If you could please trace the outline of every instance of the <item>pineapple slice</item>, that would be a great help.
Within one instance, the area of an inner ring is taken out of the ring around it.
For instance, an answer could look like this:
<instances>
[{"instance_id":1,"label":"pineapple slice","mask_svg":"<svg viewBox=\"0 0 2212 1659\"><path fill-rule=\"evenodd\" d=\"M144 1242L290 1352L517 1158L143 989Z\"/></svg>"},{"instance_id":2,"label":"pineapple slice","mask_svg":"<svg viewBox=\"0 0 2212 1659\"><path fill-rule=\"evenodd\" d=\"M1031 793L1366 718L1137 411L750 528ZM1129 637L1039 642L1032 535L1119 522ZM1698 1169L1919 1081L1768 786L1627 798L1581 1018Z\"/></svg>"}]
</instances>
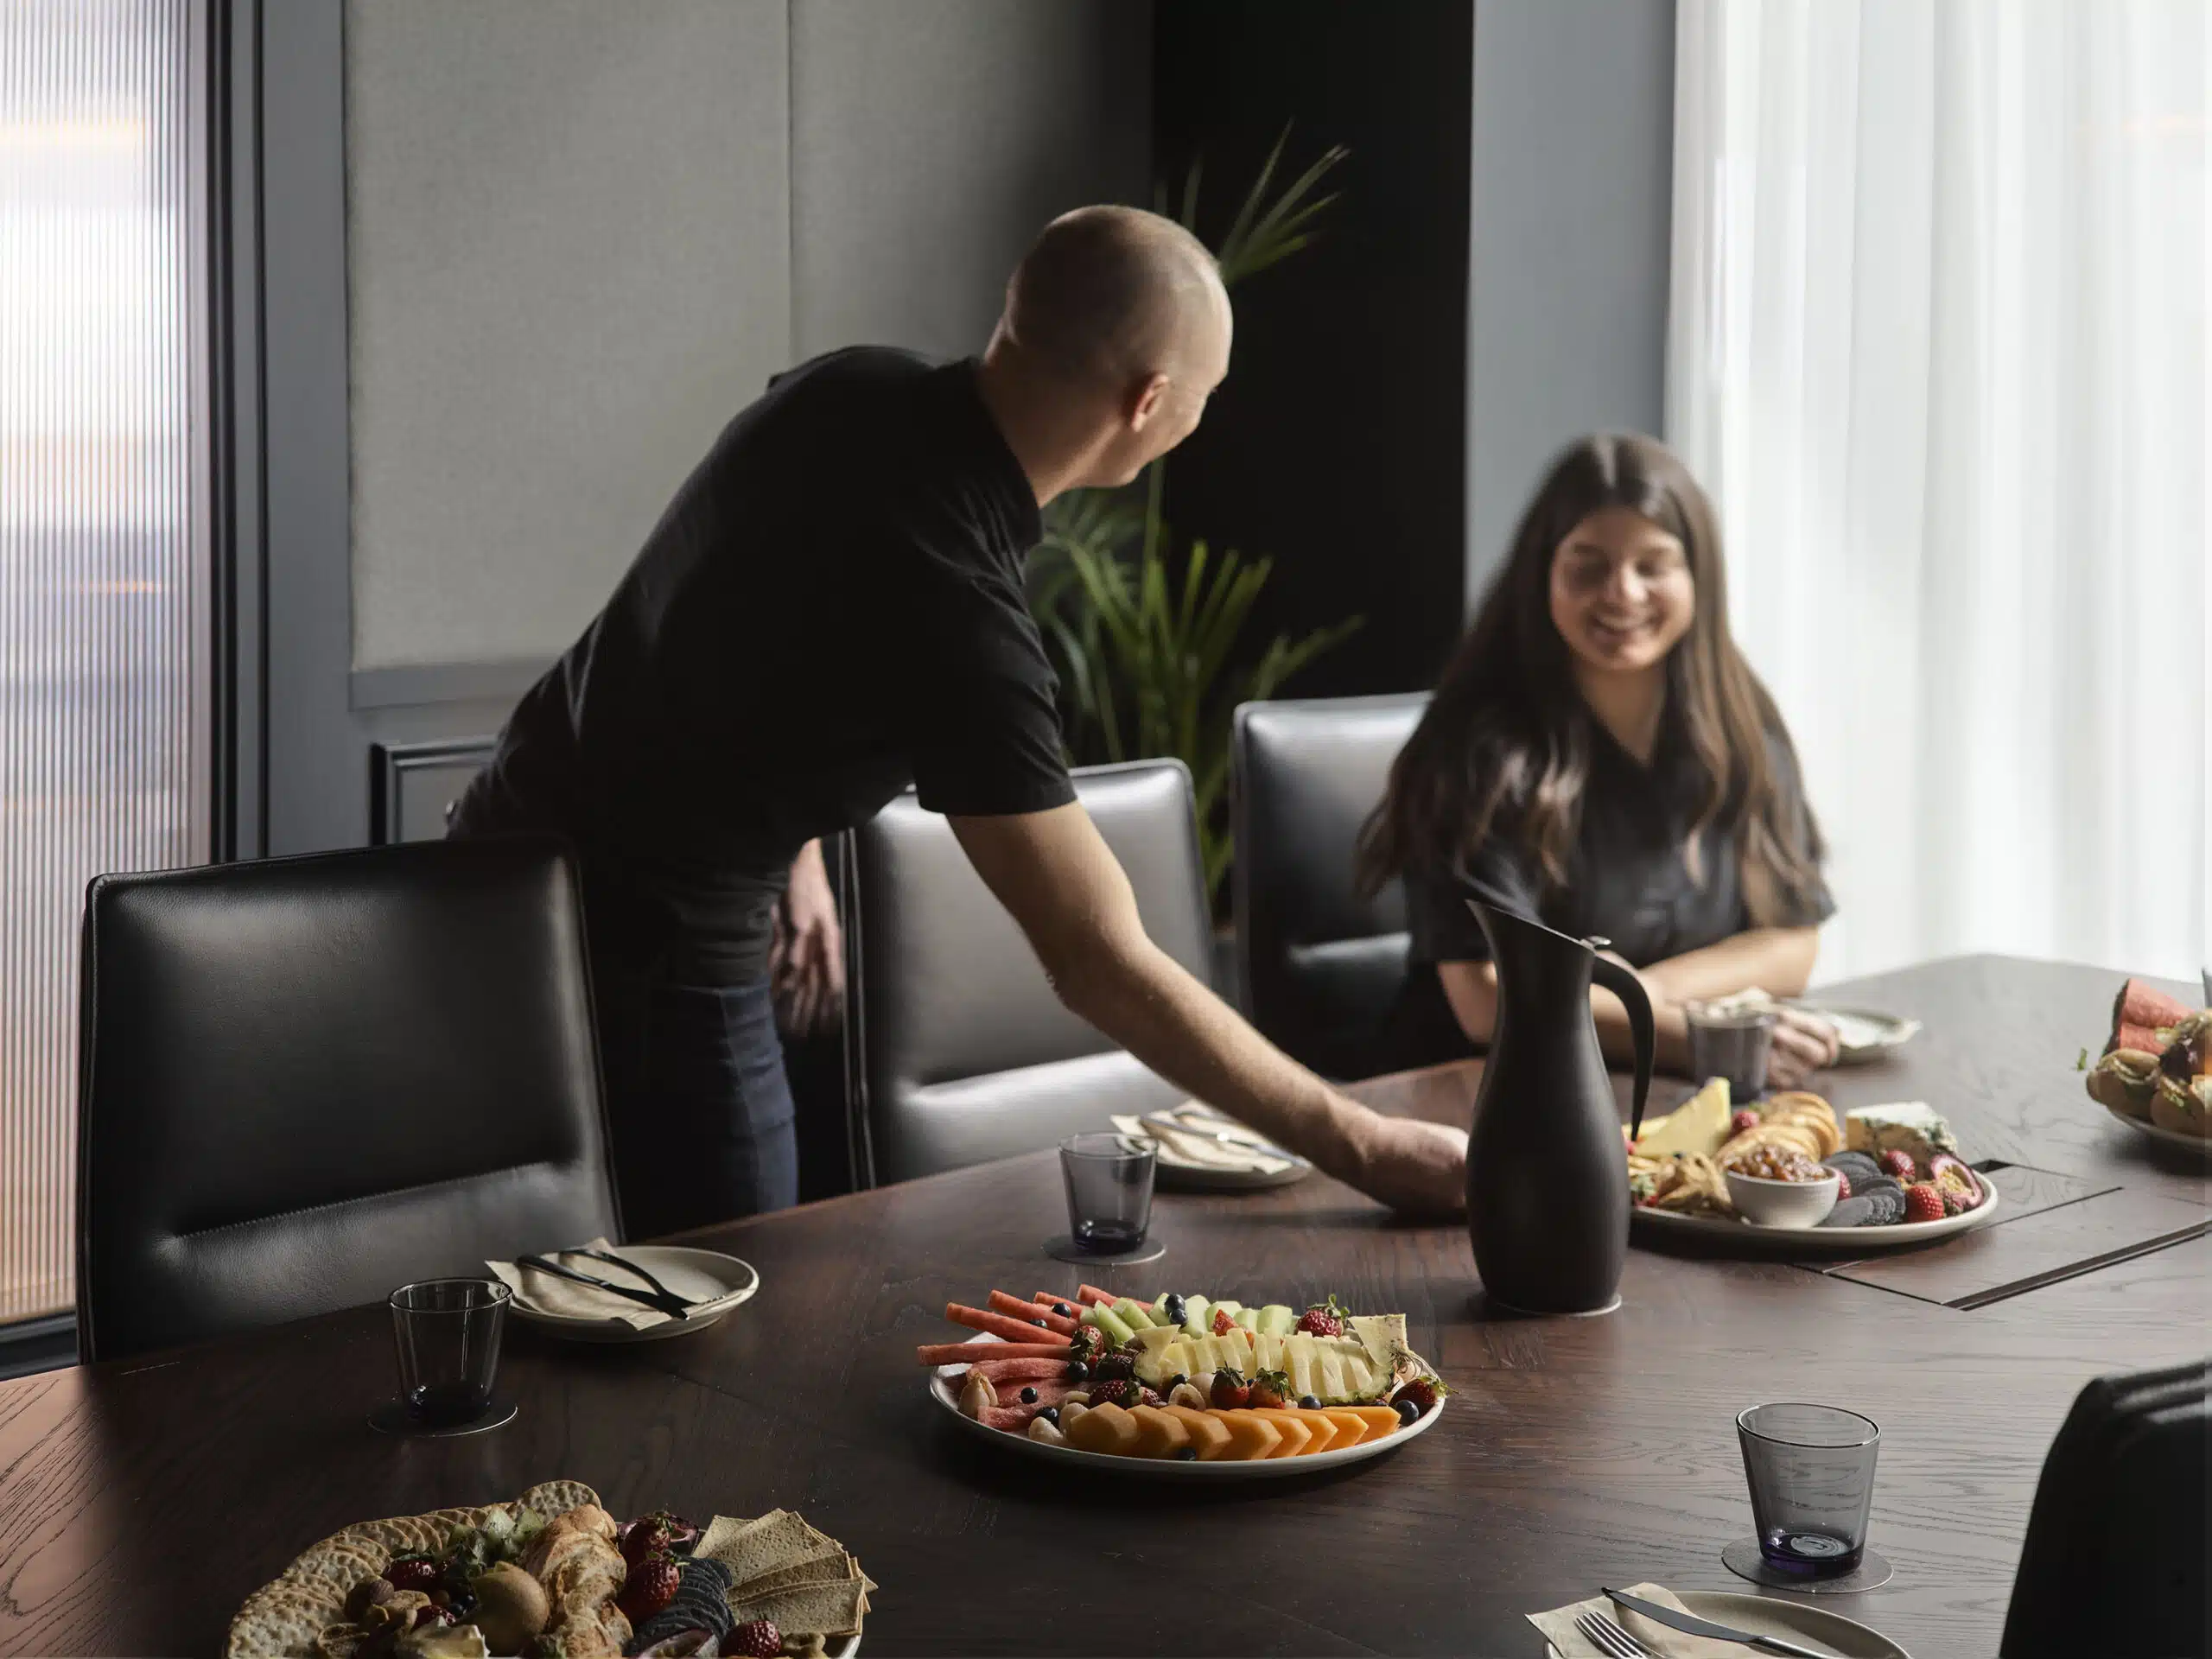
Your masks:
<instances>
[{"instance_id":1,"label":"pineapple slice","mask_svg":"<svg viewBox=\"0 0 2212 1659\"><path fill-rule=\"evenodd\" d=\"M1317 1349L1315 1370L1318 1386L1311 1391L1325 1402L1342 1402L1351 1399L1344 1370L1344 1357L1327 1345Z\"/></svg>"},{"instance_id":2,"label":"pineapple slice","mask_svg":"<svg viewBox=\"0 0 2212 1659\"><path fill-rule=\"evenodd\" d=\"M1344 1382L1351 1401L1370 1401L1381 1390L1363 1352L1360 1354L1345 1354L1343 1362Z\"/></svg>"},{"instance_id":3,"label":"pineapple slice","mask_svg":"<svg viewBox=\"0 0 2212 1659\"><path fill-rule=\"evenodd\" d=\"M1283 1338L1277 1335L1262 1333L1255 1336L1254 1343L1254 1364L1256 1370L1282 1370Z\"/></svg>"},{"instance_id":4,"label":"pineapple slice","mask_svg":"<svg viewBox=\"0 0 2212 1659\"><path fill-rule=\"evenodd\" d=\"M1136 1357L1135 1369L1138 1380L1157 1390L1169 1378L1179 1373L1188 1374L1192 1363L1191 1342L1186 1338L1178 1338L1148 1345Z\"/></svg>"},{"instance_id":5,"label":"pineapple slice","mask_svg":"<svg viewBox=\"0 0 2212 1659\"><path fill-rule=\"evenodd\" d=\"M1313 1362L1314 1358L1314 1339L1309 1335L1300 1333L1285 1339L1284 1350L1285 1367L1291 1379L1294 1398L1314 1393Z\"/></svg>"}]
</instances>

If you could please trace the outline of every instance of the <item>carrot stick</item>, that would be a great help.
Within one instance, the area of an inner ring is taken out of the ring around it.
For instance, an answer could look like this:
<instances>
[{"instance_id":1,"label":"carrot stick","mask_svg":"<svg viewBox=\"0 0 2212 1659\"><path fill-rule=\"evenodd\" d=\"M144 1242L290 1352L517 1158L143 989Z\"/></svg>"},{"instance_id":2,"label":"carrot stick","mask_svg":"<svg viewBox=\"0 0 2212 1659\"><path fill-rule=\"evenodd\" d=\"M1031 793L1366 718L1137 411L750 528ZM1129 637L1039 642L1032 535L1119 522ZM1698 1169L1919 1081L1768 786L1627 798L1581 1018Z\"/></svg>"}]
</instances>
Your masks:
<instances>
[{"instance_id":1,"label":"carrot stick","mask_svg":"<svg viewBox=\"0 0 2212 1659\"><path fill-rule=\"evenodd\" d=\"M1041 1326L1030 1319L1017 1319L956 1303L948 1303L944 1315L948 1320L997 1335L1010 1342L1020 1343L1046 1339L1055 1334L1049 1325Z\"/></svg>"},{"instance_id":2,"label":"carrot stick","mask_svg":"<svg viewBox=\"0 0 2212 1659\"><path fill-rule=\"evenodd\" d=\"M1057 1358L1064 1364L1071 1349L1065 1342L1013 1343L994 1342L969 1342L918 1345L917 1350L918 1362L924 1366L937 1366L987 1360Z\"/></svg>"},{"instance_id":3,"label":"carrot stick","mask_svg":"<svg viewBox=\"0 0 2212 1659\"><path fill-rule=\"evenodd\" d=\"M990 1307L994 1310L1027 1322L1041 1319L1048 1328L1060 1335L1072 1337L1078 1327L1077 1321L1071 1317L1056 1314L1049 1307L1033 1302L1026 1302L1008 1293L994 1288L989 1296Z\"/></svg>"}]
</instances>

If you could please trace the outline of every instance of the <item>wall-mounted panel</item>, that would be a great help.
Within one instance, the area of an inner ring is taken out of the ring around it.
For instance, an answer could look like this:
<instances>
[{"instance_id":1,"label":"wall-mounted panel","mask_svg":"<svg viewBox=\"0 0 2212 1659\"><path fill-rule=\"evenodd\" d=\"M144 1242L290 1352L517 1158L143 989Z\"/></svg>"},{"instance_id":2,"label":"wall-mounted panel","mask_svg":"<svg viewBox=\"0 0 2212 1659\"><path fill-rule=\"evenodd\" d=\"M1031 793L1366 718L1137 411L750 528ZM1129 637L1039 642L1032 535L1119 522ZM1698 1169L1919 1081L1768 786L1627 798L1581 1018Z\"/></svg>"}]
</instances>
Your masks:
<instances>
[{"instance_id":1,"label":"wall-mounted panel","mask_svg":"<svg viewBox=\"0 0 2212 1659\"><path fill-rule=\"evenodd\" d=\"M352 0L345 10L348 297L351 382L353 667L372 671L429 664L545 661L566 645L598 607L680 481L724 423L787 360L791 327L785 0Z\"/></svg>"},{"instance_id":2,"label":"wall-mounted panel","mask_svg":"<svg viewBox=\"0 0 2212 1659\"><path fill-rule=\"evenodd\" d=\"M1038 230L1058 213L1092 201L1149 202L1151 5L1116 0L899 0L898 4L858 4L850 0L792 0L792 288L796 357L856 343L893 344L944 357L980 352L997 315L1007 276Z\"/></svg>"}]
</instances>

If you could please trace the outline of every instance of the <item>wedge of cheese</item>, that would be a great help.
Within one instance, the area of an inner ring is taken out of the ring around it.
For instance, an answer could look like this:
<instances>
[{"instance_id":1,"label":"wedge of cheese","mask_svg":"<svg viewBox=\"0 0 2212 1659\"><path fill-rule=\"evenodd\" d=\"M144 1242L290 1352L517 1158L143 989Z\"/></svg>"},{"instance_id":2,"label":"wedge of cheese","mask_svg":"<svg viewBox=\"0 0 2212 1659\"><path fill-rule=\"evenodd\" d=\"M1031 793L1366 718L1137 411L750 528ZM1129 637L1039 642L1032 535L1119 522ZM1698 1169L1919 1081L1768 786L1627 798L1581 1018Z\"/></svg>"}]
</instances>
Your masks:
<instances>
[{"instance_id":1,"label":"wedge of cheese","mask_svg":"<svg viewBox=\"0 0 2212 1659\"><path fill-rule=\"evenodd\" d=\"M1657 1158L1693 1154L1713 1155L1727 1139L1732 1114L1730 1090L1726 1079L1715 1077L1667 1117L1648 1123L1635 1148L1642 1156Z\"/></svg>"}]
</instances>

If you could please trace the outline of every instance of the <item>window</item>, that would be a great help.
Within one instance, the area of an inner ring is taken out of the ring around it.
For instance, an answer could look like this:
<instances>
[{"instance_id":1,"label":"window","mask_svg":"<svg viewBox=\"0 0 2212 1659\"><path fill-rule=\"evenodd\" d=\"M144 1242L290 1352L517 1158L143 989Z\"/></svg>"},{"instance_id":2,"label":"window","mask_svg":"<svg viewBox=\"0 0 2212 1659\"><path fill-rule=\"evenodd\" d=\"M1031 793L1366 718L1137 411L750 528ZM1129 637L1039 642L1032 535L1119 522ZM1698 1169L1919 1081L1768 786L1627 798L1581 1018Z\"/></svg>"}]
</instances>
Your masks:
<instances>
[{"instance_id":1,"label":"window","mask_svg":"<svg viewBox=\"0 0 2212 1659\"><path fill-rule=\"evenodd\" d=\"M78 937L85 883L99 872L189 864L207 856L205 468L195 462L194 413L204 407L198 188L204 175L196 35L201 14L190 0L13 0L0 10L0 1321L58 1311L72 1305Z\"/></svg>"}]
</instances>

